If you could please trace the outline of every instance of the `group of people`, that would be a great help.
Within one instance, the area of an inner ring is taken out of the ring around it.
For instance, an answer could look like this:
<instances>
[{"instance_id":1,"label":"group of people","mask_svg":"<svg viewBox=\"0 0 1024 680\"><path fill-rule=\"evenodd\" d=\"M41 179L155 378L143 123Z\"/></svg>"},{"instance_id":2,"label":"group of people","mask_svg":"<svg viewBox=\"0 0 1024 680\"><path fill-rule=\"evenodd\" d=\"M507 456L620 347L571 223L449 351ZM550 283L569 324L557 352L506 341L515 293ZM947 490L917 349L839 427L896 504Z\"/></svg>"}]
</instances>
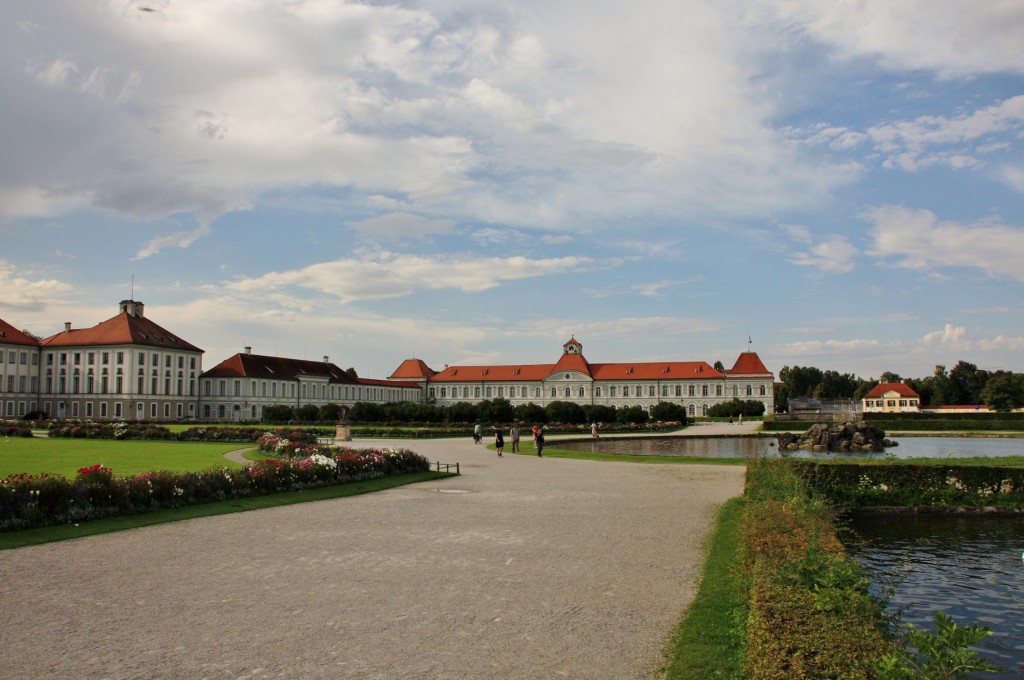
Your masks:
<instances>
[{"instance_id":1,"label":"group of people","mask_svg":"<svg viewBox=\"0 0 1024 680\"><path fill-rule=\"evenodd\" d=\"M511 453L516 454L520 453L520 425L514 422L509 428L508 436L511 443ZM538 457L543 457L544 436L542 427L536 423L532 428L533 443ZM503 458L504 444L504 428L500 426L493 426L494 441L498 456ZM480 444L482 440L482 426L478 422L474 428L473 439L476 444Z\"/></svg>"}]
</instances>

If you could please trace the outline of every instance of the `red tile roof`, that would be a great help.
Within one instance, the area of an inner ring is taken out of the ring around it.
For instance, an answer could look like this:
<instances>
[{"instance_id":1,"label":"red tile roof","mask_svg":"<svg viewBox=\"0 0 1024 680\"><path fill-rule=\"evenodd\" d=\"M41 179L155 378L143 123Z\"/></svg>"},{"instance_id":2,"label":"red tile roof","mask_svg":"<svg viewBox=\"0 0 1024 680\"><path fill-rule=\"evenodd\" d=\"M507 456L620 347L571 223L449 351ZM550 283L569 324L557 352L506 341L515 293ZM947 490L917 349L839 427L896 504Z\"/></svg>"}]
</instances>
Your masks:
<instances>
[{"instance_id":1,"label":"red tile roof","mask_svg":"<svg viewBox=\"0 0 1024 680\"><path fill-rule=\"evenodd\" d=\"M40 342L27 335L2 319L0 319L0 343L4 344L27 345L38 347Z\"/></svg>"},{"instance_id":2,"label":"red tile roof","mask_svg":"<svg viewBox=\"0 0 1024 680\"><path fill-rule=\"evenodd\" d=\"M118 345L131 344L178 350L200 352L204 351L180 338L144 316L137 316L124 312L91 328L66 330L44 339L40 343L45 347L81 346L94 345Z\"/></svg>"},{"instance_id":3,"label":"red tile roof","mask_svg":"<svg viewBox=\"0 0 1024 680\"><path fill-rule=\"evenodd\" d=\"M732 369L725 371L731 375L770 375L770 371L763 364L756 352L743 352L738 357Z\"/></svg>"},{"instance_id":4,"label":"red tile roof","mask_svg":"<svg viewBox=\"0 0 1024 680\"><path fill-rule=\"evenodd\" d=\"M919 398L921 397L908 385L904 383L881 383L877 385L864 396L865 399L872 399L882 397L889 392L896 392L900 397Z\"/></svg>"},{"instance_id":5,"label":"red tile roof","mask_svg":"<svg viewBox=\"0 0 1024 680\"><path fill-rule=\"evenodd\" d=\"M314 377L325 378L334 383L358 384L358 380L352 377L333 363L313 360L302 360L245 353L237 353L202 374L203 378L220 377L245 378L279 380L294 380L304 375Z\"/></svg>"},{"instance_id":6,"label":"red tile roof","mask_svg":"<svg viewBox=\"0 0 1024 680\"><path fill-rule=\"evenodd\" d=\"M407 359L391 374L390 378L397 380L421 380L429 377L438 372L431 370L421 359Z\"/></svg>"},{"instance_id":7,"label":"red tile roof","mask_svg":"<svg viewBox=\"0 0 1024 680\"><path fill-rule=\"evenodd\" d=\"M596 380L646 380L721 379L726 376L705 362L649 362L590 364L580 355L564 354L556 364L452 366L435 373L430 379L431 383L448 382L493 382L542 381L554 374L573 371L580 372Z\"/></svg>"},{"instance_id":8,"label":"red tile roof","mask_svg":"<svg viewBox=\"0 0 1024 680\"><path fill-rule=\"evenodd\" d=\"M705 362L659 362L592 364L591 369L595 380L643 380L722 379L724 375Z\"/></svg>"}]
</instances>

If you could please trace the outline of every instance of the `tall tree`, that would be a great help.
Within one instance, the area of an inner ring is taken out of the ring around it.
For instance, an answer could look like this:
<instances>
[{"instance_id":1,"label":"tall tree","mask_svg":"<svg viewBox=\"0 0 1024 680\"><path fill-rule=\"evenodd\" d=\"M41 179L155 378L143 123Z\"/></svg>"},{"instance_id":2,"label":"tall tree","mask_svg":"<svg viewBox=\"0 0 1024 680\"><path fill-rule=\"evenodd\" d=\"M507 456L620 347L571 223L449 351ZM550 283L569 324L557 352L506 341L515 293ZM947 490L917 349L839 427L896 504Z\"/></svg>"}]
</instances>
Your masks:
<instances>
[{"instance_id":1,"label":"tall tree","mask_svg":"<svg viewBox=\"0 0 1024 680\"><path fill-rule=\"evenodd\" d=\"M1024 405L1024 374L1018 374L1002 371L996 371L988 380L981 393L983 403L996 411L1009 412Z\"/></svg>"},{"instance_id":2,"label":"tall tree","mask_svg":"<svg viewBox=\"0 0 1024 680\"><path fill-rule=\"evenodd\" d=\"M982 404L981 392L988 379L988 372L980 369L974 364L961 360L949 371L949 377L951 393L949 404Z\"/></svg>"}]
</instances>

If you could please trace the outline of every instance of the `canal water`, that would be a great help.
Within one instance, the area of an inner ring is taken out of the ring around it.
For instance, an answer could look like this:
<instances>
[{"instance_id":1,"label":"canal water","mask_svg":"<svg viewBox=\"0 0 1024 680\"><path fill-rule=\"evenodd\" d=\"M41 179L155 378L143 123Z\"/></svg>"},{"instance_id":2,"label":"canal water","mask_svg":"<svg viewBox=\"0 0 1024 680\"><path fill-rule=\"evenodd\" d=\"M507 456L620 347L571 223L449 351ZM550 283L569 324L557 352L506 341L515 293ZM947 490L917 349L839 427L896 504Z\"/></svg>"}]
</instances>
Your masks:
<instances>
[{"instance_id":1,"label":"canal water","mask_svg":"<svg viewBox=\"0 0 1024 680\"><path fill-rule=\"evenodd\" d=\"M847 548L867 569L869 577L883 589L887 583L894 588L889 600L890 610L901 612L901 621L933 631L934 614L941 609L959 624L977 623L992 630L993 634L974 647L981 655L1002 668L1001 674L977 674L979 678L1024 678L1024 520L1018 517L975 516L965 517L914 515L864 516L853 518L849 525L856 537L848 541Z\"/></svg>"},{"instance_id":2,"label":"canal water","mask_svg":"<svg viewBox=\"0 0 1024 680\"><path fill-rule=\"evenodd\" d=\"M720 458L738 458L777 453L774 437L691 437L611 438L563 443L551 439L547 445L567 449L591 452L627 454ZM862 458L885 458L887 454L901 459L927 457L939 458L1024 456L1024 438L907 437L895 438L899 446L888 449L886 453L850 454ZM833 457L837 454L827 454L799 451L791 453L794 457L815 458Z\"/></svg>"}]
</instances>

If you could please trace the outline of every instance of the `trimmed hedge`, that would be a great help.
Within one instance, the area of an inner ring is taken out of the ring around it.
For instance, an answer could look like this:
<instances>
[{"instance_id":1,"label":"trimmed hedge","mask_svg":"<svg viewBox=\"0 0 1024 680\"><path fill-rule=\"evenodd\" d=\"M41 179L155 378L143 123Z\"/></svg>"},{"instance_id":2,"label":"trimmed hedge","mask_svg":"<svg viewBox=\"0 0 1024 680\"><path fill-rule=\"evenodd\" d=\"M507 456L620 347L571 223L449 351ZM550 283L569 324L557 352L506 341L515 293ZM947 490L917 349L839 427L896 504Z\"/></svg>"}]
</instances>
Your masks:
<instances>
[{"instance_id":1,"label":"trimmed hedge","mask_svg":"<svg viewBox=\"0 0 1024 680\"><path fill-rule=\"evenodd\" d=\"M112 422L103 422L69 420L51 422L48 432L51 438L75 438L133 440L158 440L204 442L227 442L254 443L270 431L265 428L247 427L198 426L176 433L161 425L120 421ZM317 428L301 428L289 427L272 431L276 434L287 437L292 440L314 442L320 437L334 437L335 429Z\"/></svg>"},{"instance_id":2,"label":"trimmed hedge","mask_svg":"<svg viewBox=\"0 0 1024 680\"><path fill-rule=\"evenodd\" d=\"M890 648L884 636L883 607L868 592L869 582L858 563L847 558L834 529L828 504L811 496L786 459L759 458L748 463L746 491L747 503L744 517L745 571L750 589L745 677L753 679L834 678L873 678L876 661Z\"/></svg>"},{"instance_id":3,"label":"trimmed hedge","mask_svg":"<svg viewBox=\"0 0 1024 680\"><path fill-rule=\"evenodd\" d=\"M904 415L905 418L916 420L939 420L972 421L999 420L1024 422L1024 412L1004 412L979 411L975 412L965 413L918 412ZM865 420L889 420L893 418L894 413L874 412L867 412L862 415Z\"/></svg>"},{"instance_id":4,"label":"trimmed hedge","mask_svg":"<svg viewBox=\"0 0 1024 680\"><path fill-rule=\"evenodd\" d=\"M862 506L959 507L1024 507L1024 468L1001 466L928 465L889 462L870 464L793 461L793 470L814 494L824 497L841 508L853 508Z\"/></svg>"},{"instance_id":5,"label":"trimmed hedge","mask_svg":"<svg viewBox=\"0 0 1024 680\"><path fill-rule=\"evenodd\" d=\"M940 419L919 419L915 416L901 419L892 419L891 413L888 419L871 418L867 421L872 425L888 431L1024 431L1024 420L1012 419L987 419L971 420L963 419L955 420L946 418Z\"/></svg>"}]
</instances>

